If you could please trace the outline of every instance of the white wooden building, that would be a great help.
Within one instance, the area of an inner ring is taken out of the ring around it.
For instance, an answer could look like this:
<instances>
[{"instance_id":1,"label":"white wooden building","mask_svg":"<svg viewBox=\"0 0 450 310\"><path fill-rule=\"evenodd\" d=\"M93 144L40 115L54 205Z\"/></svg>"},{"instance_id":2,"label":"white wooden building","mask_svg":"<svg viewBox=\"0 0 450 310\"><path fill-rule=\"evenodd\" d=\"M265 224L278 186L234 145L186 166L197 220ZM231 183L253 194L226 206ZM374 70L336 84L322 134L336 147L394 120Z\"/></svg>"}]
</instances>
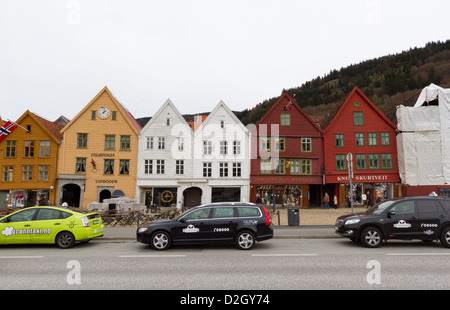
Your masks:
<instances>
[{"instance_id":1,"label":"white wooden building","mask_svg":"<svg viewBox=\"0 0 450 310\"><path fill-rule=\"evenodd\" d=\"M187 208L210 202L221 201L249 201L250 171L250 133L229 108L221 101L199 126L190 126L171 101L167 100L140 132L139 138L138 171L137 176L136 197L139 202L148 205L176 206L178 208Z\"/></svg>"}]
</instances>

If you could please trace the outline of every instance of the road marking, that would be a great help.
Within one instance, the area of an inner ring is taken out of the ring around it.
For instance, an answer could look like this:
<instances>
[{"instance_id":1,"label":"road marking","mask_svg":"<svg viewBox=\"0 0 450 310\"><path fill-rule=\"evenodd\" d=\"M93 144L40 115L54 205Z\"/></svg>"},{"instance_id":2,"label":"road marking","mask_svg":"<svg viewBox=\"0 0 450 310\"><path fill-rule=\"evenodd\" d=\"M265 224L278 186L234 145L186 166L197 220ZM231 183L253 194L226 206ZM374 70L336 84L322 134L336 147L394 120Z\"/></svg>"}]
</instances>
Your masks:
<instances>
[{"instance_id":1,"label":"road marking","mask_svg":"<svg viewBox=\"0 0 450 310\"><path fill-rule=\"evenodd\" d=\"M163 258L180 257L186 257L186 255L177 255L161 254L157 255L159 254L152 255L154 254L151 254L147 255L121 255L118 257L123 258Z\"/></svg>"},{"instance_id":2,"label":"road marking","mask_svg":"<svg viewBox=\"0 0 450 310\"><path fill-rule=\"evenodd\" d=\"M38 259L43 258L43 256L0 256L0 259Z\"/></svg>"},{"instance_id":3,"label":"road marking","mask_svg":"<svg viewBox=\"0 0 450 310\"><path fill-rule=\"evenodd\" d=\"M252 254L253 257L287 257L304 256L316 256L319 254Z\"/></svg>"},{"instance_id":4,"label":"road marking","mask_svg":"<svg viewBox=\"0 0 450 310\"><path fill-rule=\"evenodd\" d=\"M450 255L450 253L386 253L387 256L430 256L437 255L435 256L446 255Z\"/></svg>"}]
</instances>

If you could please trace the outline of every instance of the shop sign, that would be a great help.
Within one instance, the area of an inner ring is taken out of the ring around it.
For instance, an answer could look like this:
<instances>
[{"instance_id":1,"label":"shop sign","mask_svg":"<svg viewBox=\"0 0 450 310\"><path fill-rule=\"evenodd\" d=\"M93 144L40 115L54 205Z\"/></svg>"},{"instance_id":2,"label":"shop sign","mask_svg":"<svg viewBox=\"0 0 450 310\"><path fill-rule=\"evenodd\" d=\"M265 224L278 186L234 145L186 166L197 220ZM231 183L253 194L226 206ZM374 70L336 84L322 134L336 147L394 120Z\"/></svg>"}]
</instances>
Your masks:
<instances>
[{"instance_id":1,"label":"shop sign","mask_svg":"<svg viewBox=\"0 0 450 310\"><path fill-rule=\"evenodd\" d=\"M95 183L111 183L115 184L119 182L116 180L101 179L97 179L96 178Z\"/></svg>"},{"instance_id":2,"label":"shop sign","mask_svg":"<svg viewBox=\"0 0 450 310\"><path fill-rule=\"evenodd\" d=\"M397 175L391 175L385 174L387 175L354 175L354 176L352 180L354 182L367 182L371 183L380 182L399 182L399 176ZM348 175L340 175L336 176L326 176L326 180L329 184L334 182L339 183L345 183L350 182Z\"/></svg>"},{"instance_id":3,"label":"shop sign","mask_svg":"<svg viewBox=\"0 0 450 310\"><path fill-rule=\"evenodd\" d=\"M91 153L91 157L115 157L115 153Z\"/></svg>"},{"instance_id":4,"label":"shop sign","mask_svg":"<svg viewBox=\"0 0 450 310\"><path fill-rule=\"evenodd\" d=\"M251 176L251 184L296 184L294 185L301 184L322 184L322 176L277 176L273 175L271 176Z\"/></svg>"}]
</instances>

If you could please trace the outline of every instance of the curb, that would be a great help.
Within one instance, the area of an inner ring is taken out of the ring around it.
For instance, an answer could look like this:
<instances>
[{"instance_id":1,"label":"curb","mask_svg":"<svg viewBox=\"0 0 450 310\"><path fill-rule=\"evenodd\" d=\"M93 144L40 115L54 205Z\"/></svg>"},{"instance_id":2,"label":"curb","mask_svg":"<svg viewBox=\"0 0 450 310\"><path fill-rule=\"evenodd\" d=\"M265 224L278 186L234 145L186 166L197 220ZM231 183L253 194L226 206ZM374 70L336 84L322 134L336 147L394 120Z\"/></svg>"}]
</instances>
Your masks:
<instances>
[{"instance_id":1,"label":"curb","mask_svg":"<svg viewBox=\"0 0 450 310\"><path fill-rule=\"evenodd\" d=\"M274 235L273 239L320 239L341 238L334 233L334 226L326 225L311 225L307 226L274 226ZM119 242L136 241L136 238L134 228L136 227L128 227L130 230L114 232L114 228L110 231L107 227L105 230L105 235L101 237L92 240L103 242Z\"/></svg>"}]
</instances>

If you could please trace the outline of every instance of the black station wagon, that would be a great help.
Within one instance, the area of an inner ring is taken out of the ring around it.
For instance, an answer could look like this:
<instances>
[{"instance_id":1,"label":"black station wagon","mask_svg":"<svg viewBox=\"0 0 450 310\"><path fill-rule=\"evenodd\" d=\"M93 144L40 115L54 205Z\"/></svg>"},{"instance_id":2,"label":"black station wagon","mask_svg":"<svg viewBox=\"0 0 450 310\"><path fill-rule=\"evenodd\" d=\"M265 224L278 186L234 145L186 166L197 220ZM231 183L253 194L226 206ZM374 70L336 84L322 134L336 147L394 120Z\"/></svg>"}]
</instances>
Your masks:
<instances>
[{"instance_id":1,"label":"black station wagon","mask_svg":"<svg viewBox=\"0 0 450 310\"><path fill-rule=\"evenodd\" d=\"M160 220L141 226L137 229L137 241L151 245L155 250L164 250L169 248L173 244L215 243L222 242L235 243L240 249L247 250L252 248L257 241L261 241L273 238L273 230L270 216L264 206L248 203L231 203L213 203L200 206L191 209L173 219Z\"/></svg>"},{"instance_id":2,"label":"black station wagon","mask_svg":"<svg viewBox=\"0 0 450 310\"><path fill-rule=\"evenodd\" d=\"M399 239L408 240L417 239L427 241L439 240L443 246L450 248L450 199L441 197L423 196L425 197L412 197L396 198L384 201L374 206L363 213L343 215L338 218L335 225L335 232L354 241L360 241L365 247L379 247L383 240L394 239Z\"/></svg>"}]
</instances>

